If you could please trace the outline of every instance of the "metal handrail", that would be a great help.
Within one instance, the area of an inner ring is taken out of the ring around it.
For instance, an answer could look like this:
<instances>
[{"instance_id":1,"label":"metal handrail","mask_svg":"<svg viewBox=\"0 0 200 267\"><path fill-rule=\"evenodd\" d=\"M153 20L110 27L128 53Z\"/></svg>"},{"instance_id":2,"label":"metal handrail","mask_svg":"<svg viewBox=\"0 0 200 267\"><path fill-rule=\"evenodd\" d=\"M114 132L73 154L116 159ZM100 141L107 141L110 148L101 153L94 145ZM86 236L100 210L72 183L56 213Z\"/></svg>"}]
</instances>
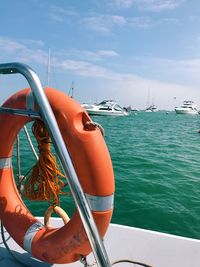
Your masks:
<instances>
[{"instance_id":1,"label":"metal handrail","mask_svg":"<svg viewBox=\"0 0 200 267\"><path fill-rule=\"evenodd\" d=\"M96 260L99 267L110 267L111 265L108 256L101 238L95 223L87 201L83 191L80 184L76 173L67 149L64 142L52 110L44 91L38 76L29 66L21 63L6 63L4 64L0 64L0 74L10 74L19 73L23 75L26 79L30 86L34 96L38 104L40 113L50 134L62 166L73 197L78 211L80 215L82 221L87 235L94 254Z\"/></svg>"},{"instance_id":2,"label":"metal handrail","mask_svg":"<svg viewBox=\"0 0 200 267\"><path fill-rule=\"evenodd\" d=\"M23 116L25 116L33 118L40 118L40 116L39 112L37 112L30 110L15 109L11 108L0 107L0 113L4 113L16 115Z\"/></svg>"}]
</instances>

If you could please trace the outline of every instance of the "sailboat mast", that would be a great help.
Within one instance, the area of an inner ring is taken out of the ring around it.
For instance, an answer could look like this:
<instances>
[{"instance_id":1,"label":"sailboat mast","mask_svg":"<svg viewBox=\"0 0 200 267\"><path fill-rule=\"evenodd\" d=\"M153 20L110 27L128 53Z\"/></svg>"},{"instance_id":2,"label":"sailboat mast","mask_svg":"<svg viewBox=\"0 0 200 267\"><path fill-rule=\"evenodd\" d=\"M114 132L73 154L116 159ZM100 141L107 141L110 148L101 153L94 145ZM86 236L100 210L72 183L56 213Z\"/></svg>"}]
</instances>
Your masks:
<instances>
[{"instance_id":1,"label":"sailboat mast","mask_svg":"<svg viewBox=\"0 0 200 267\"><path fill-rule=\"evenodd\" d=\"M149 108L150 104L150 89L148 87L147 98L147 108Z\"/></svg>"},{"instance_id":2,"label":"sailboat mast","mask_svg":"<svg viewBox=\"0 0 200 267\"><path fill-rule=\"evenodd\" d=\"M72 83L72 88L71 86L72 92L72 93L71 97L74 98L74 80Z\"/></svg>"},{"instance_id":3,"label":"sailboat mast","mask_svg":"<svg viewBox=\"0 0 200 267\"><path fill-rule=\"evenodd\" d=\"M72 84L69 90L68 95L72 98L74 98L74 81L72 81Z\"/></svg>"}]
</instances>

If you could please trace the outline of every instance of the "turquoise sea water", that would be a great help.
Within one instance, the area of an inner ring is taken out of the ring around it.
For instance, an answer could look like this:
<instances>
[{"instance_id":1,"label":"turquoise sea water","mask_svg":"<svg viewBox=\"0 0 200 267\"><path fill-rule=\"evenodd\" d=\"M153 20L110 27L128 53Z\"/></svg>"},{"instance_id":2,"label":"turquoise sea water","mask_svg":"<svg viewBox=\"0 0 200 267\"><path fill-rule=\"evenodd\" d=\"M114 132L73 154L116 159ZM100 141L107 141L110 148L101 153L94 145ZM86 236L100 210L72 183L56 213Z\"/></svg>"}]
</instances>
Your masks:
<instances>
[{"instance_id":1,"label":"turquoise sea water","mask_svg":"<svg viewBox=\"0 0 200 267\"><path fill-rule=\"evenodd\" d=\"M200 116L178 115L173 112L166 113L162 112L149 113L141 112L125 117L103 117L93 116L92 119L102 125L105 130L105 140L111 155L115 176L116 189L115 196L115 207L112 222L132 226L195 238L200 238L200 133L197 132L200 128ZM24 174L34 164L34 157L30 152L29 146L24 140L23 134L20 140L22 144L21 151L22 174ZM47 203L33 203L25 201L34 215L42 215L47 207ZM62 206L67 208L70 215L73 211L74 205L71 197L61 197L61 202Z\"/></svg>"}]
</instances>

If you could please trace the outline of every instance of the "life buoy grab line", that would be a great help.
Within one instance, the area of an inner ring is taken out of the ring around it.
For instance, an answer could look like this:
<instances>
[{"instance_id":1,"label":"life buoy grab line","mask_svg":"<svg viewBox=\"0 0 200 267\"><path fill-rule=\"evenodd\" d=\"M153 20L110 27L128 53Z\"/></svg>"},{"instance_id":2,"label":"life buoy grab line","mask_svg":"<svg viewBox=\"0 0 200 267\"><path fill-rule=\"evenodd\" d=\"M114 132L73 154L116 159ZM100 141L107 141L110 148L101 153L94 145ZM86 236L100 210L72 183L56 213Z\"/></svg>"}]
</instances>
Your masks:
<instances>
[{"instance_id":1,"label":"life buoy grab line","mask_svg":"<svg viewBox=\"0 0 200 267\"><path fill-rule=\"evenodd\" d=\"M18 115L0 114L0 217L3 224L14 240L22 247L36 258L43 261L51 263L68 263L76 261L80 258L80 255L86 255L90 253L91 248L78 212L76 210L68 223L60 228L49 228L44 226L32 215L23 202L19 194L15 184L11 160L15 140L20 129L32 119ZM112 165L108 151L100 130L95 127L88 129L85 127L91 120L83 108L75 101L63 93L51 88L46 88L45 92L53 111L65 143L68 149L78 177L84 192L90 204L91 210L100 234L103 238L106 232L112 216L113 206L114 182L114 178ZM9 98L2 107L21 109L33 109L37 112L37 107L32 94L29 88L18 92Z\"/></svg>"}]
</instances>

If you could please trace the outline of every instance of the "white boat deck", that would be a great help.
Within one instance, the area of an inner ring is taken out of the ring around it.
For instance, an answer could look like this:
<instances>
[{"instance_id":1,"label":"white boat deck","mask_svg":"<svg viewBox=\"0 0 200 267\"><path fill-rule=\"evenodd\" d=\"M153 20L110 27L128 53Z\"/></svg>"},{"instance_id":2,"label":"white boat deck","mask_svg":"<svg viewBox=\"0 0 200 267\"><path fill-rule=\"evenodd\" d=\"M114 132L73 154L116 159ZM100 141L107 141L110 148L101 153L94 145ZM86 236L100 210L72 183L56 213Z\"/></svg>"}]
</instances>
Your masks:
<instances>
[{"instance_id":1,"label":"white boat deck","mask_svg":"<svg viewBox=\"0 0 200 267\"><path fill-rule=\"evenodd\" d=\"M105 246L111 262L124 259L125 260L131 260L144 263L154 267L200 267L200 241L195 239L186 238L162 233L135 228L111 224L105 238ZM9 237L8 232L6 235L7 243L18 259L27 266L34 267L60 267L64 266L75 267L85 266L79 262L68 264L50 264L41 262L31 257L31 255L22 249ZM0 236L0 266L11 267L22 267L23 265L13 259L9 254L2 241ZM134 266L133 264L124 262L114 265L121 267L129 267ZM95 262L92 253L88 258L88 263L91 264ZM54 225L60 225L60 219L54 219ZM96 264L92 266L97 266Z\"/></svg>"}]
</instances>

